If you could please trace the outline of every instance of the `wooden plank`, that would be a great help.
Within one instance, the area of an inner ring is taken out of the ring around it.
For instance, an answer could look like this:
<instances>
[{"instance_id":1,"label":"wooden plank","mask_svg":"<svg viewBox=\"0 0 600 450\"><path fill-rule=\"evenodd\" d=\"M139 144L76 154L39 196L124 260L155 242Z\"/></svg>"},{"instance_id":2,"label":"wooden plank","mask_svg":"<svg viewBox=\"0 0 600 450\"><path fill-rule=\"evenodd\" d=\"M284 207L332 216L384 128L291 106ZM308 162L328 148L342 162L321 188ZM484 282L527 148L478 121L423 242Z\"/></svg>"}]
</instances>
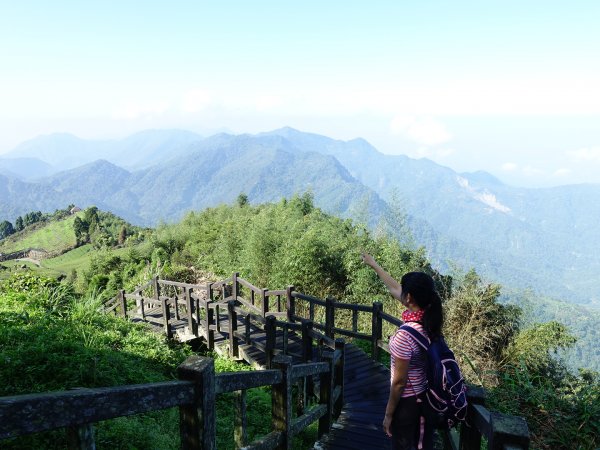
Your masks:
<instances>
[{"instance_id":1,"label":"wooden plank","mask_svg":"<svg viewBox=\"0 0 600 450\"><path fill-rule=\"evenodd\" d=\"M0 398L0 415L3 419L0 423L0 440L16 436L72 426L77 426L109 419L177 406L188 402L194 393L193 384L185 381L171 381L167 382L90 389L81 389L58 392L4 397Z\"/></svg>"},{"instance_id":2,"label":"wooden plank","mask_svg":"<svg viewBox=\"0 0 600 450\"><path fill-rule=\"evenodd\" d=\"M269 385L277 384L282 382L281 370L265 370L263 371L237 372L221 373L215 376L215 393L218 394Z\"/></svg>"},{"instance_id":3,"label":"wooden plank","mask_svg":"<svg viewBox=\"0 0 600 450\"><path fill-rule=\"evenodd\" d=\"M249 445L239 450L271 450L281 445L284 441L284 437L282 432L277 431L273 431L267 435L255 441Z\"/></svg>"},{"instance_id":4,"label":"wooden plank","mask_svg":"<svg viewBox=\"0 0 600 450\"><path fill-rule=\"evenodd\" d=\"M372 312L374 307L364 305L335 301L334 303L333 301L333 306L337 309L352 310L352 311L373 313Z\"/></svg>"},{"instance_id":5,"label":"wooden plank","mask_svg":"<svg viewBox=\"0 0 600 450\"><path fill-rule=\"evenodd\" d=\"M371 339L371 335L363 333L350 331L345 329L334 327L332 331L333 331L334 334L338 334L349 337L366 340L370 340Z\"/></svg>"},{"instance_id":6,"label":"wooden plank","mask_svg":"<svg viewBox=\"0 0 600 450\"><path fill-rule=\"evenodd\" d=\"M292 421L291 432L292 435L295 435L299 433L312 423L320 418L327 413L327 409L326 405L318 405L307 413L297 418Z\"/></svg>"},{"instance_id":7,"label":"wooden plank","mask_svg":"<svg viewBox=\"0 0 600 450\"><path fill-rule=\"evenodd\" d=\"M318 363L313 363L297 364L292 367L291 371L292 375L292 379L296 379L301 377L317 375L329 371L329 363L325 362L316 362Z\"/></svg>"}]
</instances>

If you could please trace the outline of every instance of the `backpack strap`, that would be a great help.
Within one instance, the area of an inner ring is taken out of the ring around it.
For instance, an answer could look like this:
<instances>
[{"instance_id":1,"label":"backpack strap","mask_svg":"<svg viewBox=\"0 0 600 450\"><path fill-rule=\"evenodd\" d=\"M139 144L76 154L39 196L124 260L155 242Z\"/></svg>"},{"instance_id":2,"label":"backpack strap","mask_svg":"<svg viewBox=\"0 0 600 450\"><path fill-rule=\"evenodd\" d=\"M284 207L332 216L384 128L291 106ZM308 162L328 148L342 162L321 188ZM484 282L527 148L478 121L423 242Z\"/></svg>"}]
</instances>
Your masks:
<instances>
[{"instance_id":1,"label":"backpack strap","mask_svg":"<svg viewBox=\"0 0 600 450\"><path fill-rule=\"evenodd\" d=\"M414 328L410 326L406 325L402 325L399 329L408 332L418 345L419 344L426 352L430 345L430 340L420 332Z\"/></svg>"}]
</instances>

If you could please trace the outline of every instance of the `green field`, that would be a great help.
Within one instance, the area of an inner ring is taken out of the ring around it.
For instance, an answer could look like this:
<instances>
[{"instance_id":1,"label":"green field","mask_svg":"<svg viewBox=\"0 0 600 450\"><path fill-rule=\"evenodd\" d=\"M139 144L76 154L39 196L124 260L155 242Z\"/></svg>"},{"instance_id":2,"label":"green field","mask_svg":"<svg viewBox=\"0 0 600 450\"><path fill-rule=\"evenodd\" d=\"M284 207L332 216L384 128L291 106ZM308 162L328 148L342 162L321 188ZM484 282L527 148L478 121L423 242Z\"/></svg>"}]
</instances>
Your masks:
<instances>
[{"instance_id":1,"label":"green field","mask_svg":"<svg viewBox=\"0 0 600 450\"><path fill-rule=\"evenodd\" d=\"M40 275L50 277L58 277L62 273L53 269L44 267L40 267L33 263L29 261L17 260L8 260L0 263L0 279L5 279L9 277L11 273L21 270L30 270ZM27 269L22 269L24 265Z\"/></svg>"},{"instance_id":2,"label":"green field","mask_svg":"<svg viewBox=\"0 0 600 450\"><path fill-rule=\"evenodd\" d=\"M40 265L44 268L50 269L63 274L69 274L74 268L79 273L89 268L90 258L93 248L89 243L56 257L42 260Z\"/></svg>"},{"instance_id":3,"label":"green field","mask_svg":"<svg viewBox=\"0 0 600 450\"><path fill-rule=\"evenodd\" d=\"M76 240L73 225L74 220L77 215L73 215L61 221L37 224L0 241L0 253L9 253L30 248L42 249L51 253L64 251L75 246Z\"/></svg>"}]
</instances>

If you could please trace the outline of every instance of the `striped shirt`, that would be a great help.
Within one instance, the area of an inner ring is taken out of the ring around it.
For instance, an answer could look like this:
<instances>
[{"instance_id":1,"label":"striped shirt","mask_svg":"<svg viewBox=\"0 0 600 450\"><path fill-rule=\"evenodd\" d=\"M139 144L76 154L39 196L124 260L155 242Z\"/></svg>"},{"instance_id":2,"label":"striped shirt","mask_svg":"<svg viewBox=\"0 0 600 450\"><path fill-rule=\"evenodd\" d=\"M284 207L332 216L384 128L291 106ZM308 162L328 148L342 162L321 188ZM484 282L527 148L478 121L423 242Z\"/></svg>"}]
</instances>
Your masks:
<instances>
[{"instance_id":1,"label":"striped shirt","mask_svg":"<svg viewBox=\"0 0 600 450\"><path fill-rule=\"evenodd\" d=\"M417 395L423 392L427 389L426 367L426 354L420 345L416 343L410 334L406 331L398 329L394 335L390 338L389 345L391 360L391 381L392 383L395 370L395 363L396 359L409 360L408 379L401 396L406 397ZM411 321L409 325L428 337L421 324Z\"/></svg>"}]
</instances>

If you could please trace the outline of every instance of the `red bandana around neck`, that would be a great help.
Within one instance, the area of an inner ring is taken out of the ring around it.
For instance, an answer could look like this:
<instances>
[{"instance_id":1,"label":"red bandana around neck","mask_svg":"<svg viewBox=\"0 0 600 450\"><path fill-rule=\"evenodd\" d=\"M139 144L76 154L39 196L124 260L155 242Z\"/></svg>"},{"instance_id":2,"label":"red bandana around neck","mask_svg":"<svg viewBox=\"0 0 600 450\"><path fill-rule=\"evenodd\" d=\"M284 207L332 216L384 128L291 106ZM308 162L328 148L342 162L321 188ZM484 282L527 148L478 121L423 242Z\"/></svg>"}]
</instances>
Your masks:
<instances>
[{"instance_id":1,"label":"red bandana around neck","mask_svg":"<svg viewBox=\"0 0 600 450\"><path fill-rule=\"evenodd\" d=\"M425 311L424 310L412 311L411 311L407 309L402 314L402 321L406 323L407 322L421 322Z\"/></svg>"}]
</instances>

